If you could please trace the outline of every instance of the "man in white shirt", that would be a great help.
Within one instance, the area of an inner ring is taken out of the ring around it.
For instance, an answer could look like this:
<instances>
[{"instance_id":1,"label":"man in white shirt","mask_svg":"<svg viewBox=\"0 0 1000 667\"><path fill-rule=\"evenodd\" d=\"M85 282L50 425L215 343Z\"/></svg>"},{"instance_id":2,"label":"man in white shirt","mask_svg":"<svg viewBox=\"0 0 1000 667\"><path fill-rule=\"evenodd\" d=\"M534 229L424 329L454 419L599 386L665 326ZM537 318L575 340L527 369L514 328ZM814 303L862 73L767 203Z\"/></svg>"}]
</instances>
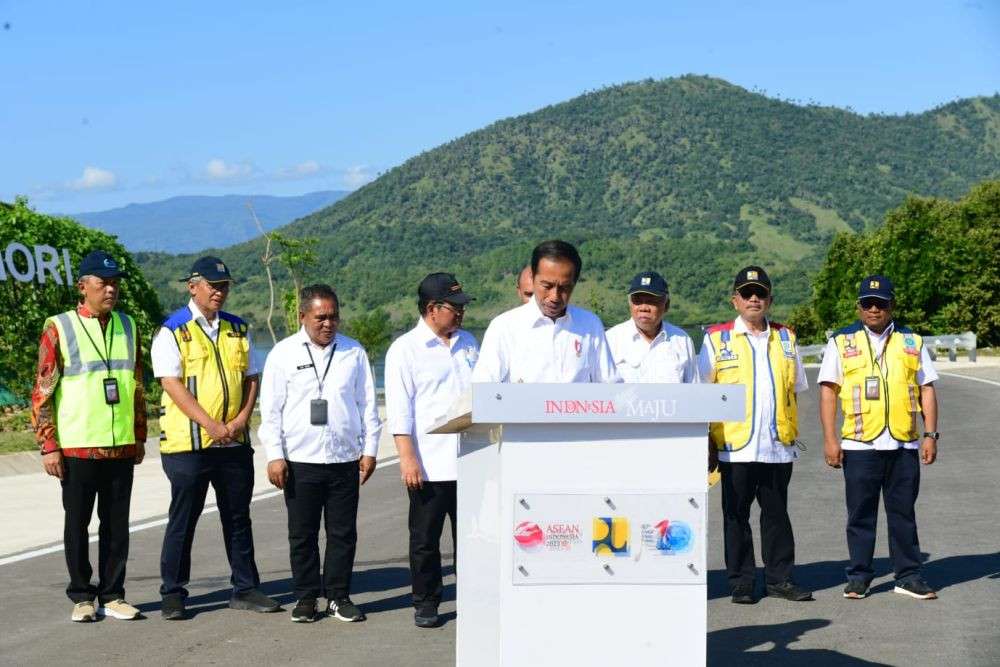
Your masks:
<instances>
[{"instance_id":1,"label":"man in white shirt","mask_svg":"<svg viewBox=\"0 0 1000 667\"><path fill-rule=\"evenodd\" d=\"M607 330L606 336L619 374L626 383L699 383L700 379L697 358L692 341L685 331L662 319L670 307L669 290L666 280L657 272L647 271L636 275L631 281L628 292L631 318Z\"/></svg>"},{"instance_id":2,"label":"man in white shirt","mask_svg":"<svg viewBox=\"0 0 1000 667\"><path fill-rule=\"evenodd\" d=\"M400 459L401 478L409 494L409 551L415 624L419 627L437 626L442 587L440 540L446 516L450 518L453 543L457 544L456 535L458 434L430 434L426 432L471 384L471 375L479 352L475 337L460 328L469 298L451 273L431 273L418 286L418 308L420 316L415 327L394 341L387 352L385 370L386 416Z\"/></svg>"},{"instance_id":3,"label":"man in white shirt","mask_svg":"<svg viewBox=\"0 0 1000 667\"><path fill-rule=\"evenodd\" d=\"M792 462L797 458L796 439L798 433L797 394L807 389L807 381L799 356L794 333L779 323L768 320L767 313L772 303L771 282L764 269L751 265L739 271L734 282L732 302L738 314L736 320L708 327L699 358L702 377L708 382L745 385L745 419L738 422L711 423L710 439L718 451L721 474L725 559L733 603L750 604L755 602L755 560L749 519L752 502L756 499L761 511L761 543L768 596L794 601L812 600L812 593L792 581L795 550L792 529L787 510L788 488L792 472Z\"/></svg>"},{"instance_id":4,"label":"man in white shirt","mask_svg":"<svg viewBox=\"0 0 1000 667\"><path fill-rule=\"evenodd\" d=\"M555 382L621 382L605 337L603 324L595 314L570 304L570 299L580 275L582 261L575 247L563 241L553 240L540 243L532 253L533 296L527 303L499 315L492 320L485 333L479 359L473 373L473 382L528 383Z\"/></svg>"},{"instance_id":5,"label":"man in white shirt","mask_svg":"<svg viewBox=\"0 0 1000 667\"><path fill-rule=\"evenodd\" d=\"M360 485L365 483L374 470L381 425L377 411L374 382L368 357L360 343L339 333L339 301L332 287L320 284L304 287L300 294L300 331L280 341L266 358L261 391L261 424L258 434L266 449L268 479L283 492L288 513L290 561L297 604L292 614L292 622L311 622L317 618L317 597L327 597L327 612L338 620L349 622L364 621L365 616L349 597L357 539L357 515ZM318 541L320 518L324 518L326 547L321 580Z\"/></svg>"},{"instance_id":6,"label":"man in white shirt","mask_svg":"<svg viewBox=\"0 0 1000 667\"><path fill-rule=\"evenodd\" d=\"M153 369L163 388L160 443L161 463L171 485L171 504L161 552L161 614L166 621L186 619L186 586L190 578L192 541L210 483L215 491L227 554L232 571L233 592L230 608L266 612L280 611L279 604L259 591L259 574L255 563L250 511L254 475L248 423L256 401L259 375L248 325L242 319L222 310L233 282L228 267L217 257L208 256L197 259L186 279L191 299L187 305L171 314L154 336L151 351Z\"/></svg>"},{"instance_id":7,"label":"man in white shirt","mask_svg":"<svg viewBox=\"0 0 1000 667\"><path fill-rule=\"evenodd\" d=\"M884 502L890 541L890 553L896 580L894 591L919 599L935 599L937 594L923 579L915 513L920 477L920 463L931 465L937 457L937 403L934 382L938 377L922 338L907 328L895 325L892 317L895 304L894 286L886 276L872 275L862 281L858 299L858 321L836 332L827 345L819 374L820 390L820 413L824 434L824 451L827 464L834 468L843 467L848 515L847 536L850 563L846 570L848 582L843 597L856 600L866 597L874 572L872 566L880 494ZM845 415L839 441L836 432L836 414L838 401ZM922 414L924 432L920 435L917 429L917 415Z\"/></svg>"}]
</instances>

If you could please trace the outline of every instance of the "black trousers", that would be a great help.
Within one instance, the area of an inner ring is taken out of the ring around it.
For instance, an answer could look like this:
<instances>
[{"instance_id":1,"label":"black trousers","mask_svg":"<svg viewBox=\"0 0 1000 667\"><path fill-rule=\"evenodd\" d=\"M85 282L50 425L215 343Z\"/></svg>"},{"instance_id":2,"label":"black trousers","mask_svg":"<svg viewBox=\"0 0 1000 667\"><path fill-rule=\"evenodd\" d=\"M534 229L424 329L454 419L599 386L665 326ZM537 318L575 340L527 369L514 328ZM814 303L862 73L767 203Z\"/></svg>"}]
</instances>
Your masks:
<instances>
[{"instance_id":1,"label":"black trousers","mask_svg":"<svg viewBox=\"0 0 1000 667\"><path fill-rule=\"evenodd\" d=\"M335 600L349 595L357 542L357 517L360 482L358 461L341 463L321 464L290 462L284 495L288 516L288 532L290 561L294 585L294 593L297 599L316 599L322 596L330 600ZM324 521L326 544L321 580L318 539L321 517Z\"/></svg>"},{"instance_id":2,"label":"black trousers","mask_svg":"<svg viewBox=\"0 0 1000 667\"><path fill-rule=\"evenodd\" d=\"M861 581L867 585L874 577L872 562L876 538L876 527L880 492L884 503L888 525L890 557L897 580L903 580L919 573L921 561L915 514L915 503L919 493L920 465L917 450L900 449L887 451L871 450L845 450L843 460L848 519L846 529L850 563L846 570L848 579Z\"/></svg>"},{"instance_id":3,"label":"black trousers","mask_svg":"<svg viewBox=\"0 0 1000 667\"><path fill-rule=\"evenodd\" d=\"M442 570L440 542L446 516L450 518L452 538L457 554L456 526L457 518L457 483L453 481L424 482L421 489L408 491L410 503L409 512L409 551L413 604L417 608L427 605L438 606L442 596Z\"/></svg>"},{"instance_id":4,"label":"black trousers","mask_svg":"<svg viewBox=\"0 0 1000 667\"><path fill-rule=\"evenodd\" d=\"M64 457L64 478L62 482L62 501L65 512L64 533L64 549L70 580L66 593L74 603L98 599L101 604L124 597L124 584L129 546L129 509L134 470L134 458L97 460ZM90 581L93 572L89 556L89 527L96 498L99 520L98 565L98 583L95 587Z\"/></svg>"},{"instance_id":5,"label":"black trousers","mask_svg":"<svg viewBox=\"0 0 1000 667\"><path fill-rule=\"evenodd\" d=\"M190 579L192 545L197 523L203 510L209 483L215 491L227 558L231 569L231 584L238 593L259 587L259 575L255 561L250 511L253 483L252 449L248 446L226 448L211 448L200 451L161 455L162 466L171 484L171 499L168 522L161 552L161 595L188 595L186 587Z\"/></svg>"},{"instance_id":6,"label":"black trousers","mask_svg":"<svg viewBox=\"0 0 1000 667\"><path fill-rule=\"evenodd\" d=\"M755 578L755 560L749 516L752 502L756 499L760 508L761 542L766 584L778 584L792 579L795 551L792 529L787 510L788 488L792 472L792 463L720 463L724 525L725 562L731 588L741 585L753 585Z\"/></svg>"}]
</instances>

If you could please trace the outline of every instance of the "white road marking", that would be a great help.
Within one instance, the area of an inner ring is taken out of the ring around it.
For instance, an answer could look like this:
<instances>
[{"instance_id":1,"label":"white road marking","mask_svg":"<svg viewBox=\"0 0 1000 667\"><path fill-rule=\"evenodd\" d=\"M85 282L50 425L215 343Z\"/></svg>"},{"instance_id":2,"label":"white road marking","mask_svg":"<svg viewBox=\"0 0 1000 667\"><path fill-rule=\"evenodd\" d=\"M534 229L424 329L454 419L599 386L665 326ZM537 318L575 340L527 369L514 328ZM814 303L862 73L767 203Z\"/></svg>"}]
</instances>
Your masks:
<instances>
[{"instance_id":1,"label":"white road marking","mask_svg":"<svg viewBox=\"0 0 1000 667\"><path fill-rule=\"evenodd\" d=\"M0 559L0 566L22 561L41 556L64 551L63 543L53 545L1 558ZM134 533L142 530L167 525L168 519L164 517L159 519L137 523L129 526L129 532ZM251 503L281 495L283 491L275 489L254 495L251 499ZM393 465L399 462L399 456L377 461L376 469ZM218 511L217 505L209 505L204 508L202 515ZM94 535L89 537L89 543L94 543L98 541L98 536Z\"/></svg>"},{"instance_id":2,"label":"white road marking","mask_svg":"<svg viewBox=\"0 0 1000 667\"><path fill-rule=\"evenodd\" d=\"M945 372L939 372L938 375L969 380L989 384L996 386L1000 386L1000 382L972 376Z\"/></svg>"}]
</instances>

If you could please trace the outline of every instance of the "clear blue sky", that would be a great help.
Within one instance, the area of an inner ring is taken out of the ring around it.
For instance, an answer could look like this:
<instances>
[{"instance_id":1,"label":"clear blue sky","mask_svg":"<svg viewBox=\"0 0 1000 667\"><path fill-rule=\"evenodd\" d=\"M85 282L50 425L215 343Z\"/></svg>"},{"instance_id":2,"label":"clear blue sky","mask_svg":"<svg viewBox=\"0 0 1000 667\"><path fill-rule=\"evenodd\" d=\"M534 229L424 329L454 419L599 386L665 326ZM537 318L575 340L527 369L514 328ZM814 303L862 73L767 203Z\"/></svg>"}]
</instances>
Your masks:
<instances>
[{"instance_id":1,"label":"clear blue sky","mask_svg":"<svg viewBox=\"0 0 1000 667\"><path fill-rule=\"evenodd\" d=\"M711 75L775 95L874 112L919 112L958 98L1000 91L1000 0L954 0L890 2L584 2L246 2L149 2L0 0L0 200L24 193L42 211L80 212L185 194L259 193L296 194L319 189L352 189L410 157L504 117L522 114L609 84L694 73Z\"/></svg>"}]
</instances>

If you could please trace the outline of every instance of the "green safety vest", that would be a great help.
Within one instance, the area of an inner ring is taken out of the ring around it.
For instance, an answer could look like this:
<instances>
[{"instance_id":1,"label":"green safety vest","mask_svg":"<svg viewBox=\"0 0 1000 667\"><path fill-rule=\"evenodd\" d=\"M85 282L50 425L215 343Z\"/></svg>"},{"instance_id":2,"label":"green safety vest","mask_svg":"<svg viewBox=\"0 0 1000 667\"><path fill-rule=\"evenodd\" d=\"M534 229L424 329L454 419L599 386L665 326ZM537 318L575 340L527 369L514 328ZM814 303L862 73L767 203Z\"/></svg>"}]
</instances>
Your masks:
<instances>
[{"instance_id":1,"label":"green safety vest","mask_svg":"<svg viewBox=\"0 0 1000 667\"><path fill-rule=\"evenodd\" d=\"M55 392L56 438L61 448L94 447L110 447L136 444L134 426L135 367L137 350L134 319L122 313L112 312L108 325L103 333L97 317L81 317L74 309L45 320L57 327L63 371ZM105 378L114 378L118 384L119 403L108 405L105 400L104 382Z\"/></svg>"}]
</instances>

